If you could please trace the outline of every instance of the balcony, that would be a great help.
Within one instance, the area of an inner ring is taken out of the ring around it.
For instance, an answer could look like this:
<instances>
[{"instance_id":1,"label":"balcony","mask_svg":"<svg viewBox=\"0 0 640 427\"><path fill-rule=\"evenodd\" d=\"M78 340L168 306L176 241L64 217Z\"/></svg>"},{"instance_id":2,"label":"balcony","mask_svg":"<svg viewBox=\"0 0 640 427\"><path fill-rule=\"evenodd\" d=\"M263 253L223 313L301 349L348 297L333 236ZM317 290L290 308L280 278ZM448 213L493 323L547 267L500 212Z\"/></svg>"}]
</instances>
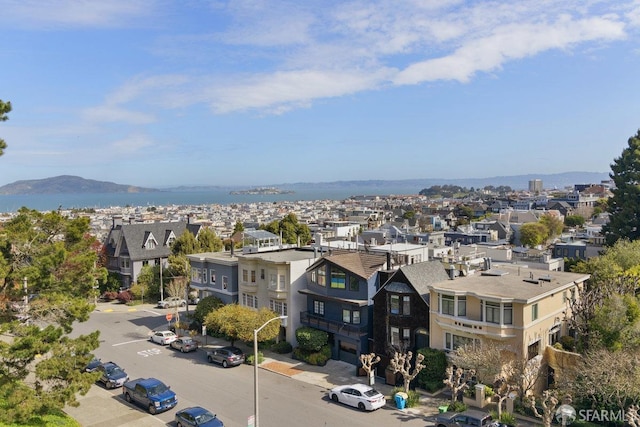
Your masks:
<instances>
[{"instance_id":1,"label":"balcony","mask_svg":"<svg viewBox=\"0 0 640 427\"><path fill-rule=\"evenodd\" d=\"M348 324L340 321L329 320L321 316L308 312L300 312L300 322L304 325L328 332L350 337L357 338L367 335L367 331L365 326Z\"/></svg>"},{"instance_id":2,"label":"balcony","mask_svg":"<svg viewBox=\"0 0 640 427\"><path fill-rule=\"evenodd\" d=\"M495 339L499 339L512 338L516 336L516 328L511 324L505 324L503 325L490 322L474 320L464 317L457 317L444 315L432 312L431 315L434 316L434 320L441 328L449 330L456 330L460 332L469 332L489 337Z\"/></svg>"}]
</instances>

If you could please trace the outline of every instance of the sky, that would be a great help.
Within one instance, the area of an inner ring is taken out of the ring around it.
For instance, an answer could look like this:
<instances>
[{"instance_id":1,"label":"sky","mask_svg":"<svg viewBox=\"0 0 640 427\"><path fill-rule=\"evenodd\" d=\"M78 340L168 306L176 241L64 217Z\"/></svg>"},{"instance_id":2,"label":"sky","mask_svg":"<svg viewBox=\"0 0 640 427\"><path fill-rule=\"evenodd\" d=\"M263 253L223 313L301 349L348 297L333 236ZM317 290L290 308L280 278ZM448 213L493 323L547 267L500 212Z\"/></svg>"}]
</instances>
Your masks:
<instances>
[{"instance_id":1,"label":"sky","mask_svg":"<svg viewBox=\"0 0 640 427\"><path fill-rule=\"evenodd\" d=\"M304 0L282 1L260 0L223 1L187 0L0 0L0 99L13 104L8 121L0 122L0 137L9 145L0 159L0 184L65 175L146 187L189 185L254 185L361 180L447 179L559 173L572 171L607 172L640 126L640 0L468 0Z\"/></svg>"}]
</instances>

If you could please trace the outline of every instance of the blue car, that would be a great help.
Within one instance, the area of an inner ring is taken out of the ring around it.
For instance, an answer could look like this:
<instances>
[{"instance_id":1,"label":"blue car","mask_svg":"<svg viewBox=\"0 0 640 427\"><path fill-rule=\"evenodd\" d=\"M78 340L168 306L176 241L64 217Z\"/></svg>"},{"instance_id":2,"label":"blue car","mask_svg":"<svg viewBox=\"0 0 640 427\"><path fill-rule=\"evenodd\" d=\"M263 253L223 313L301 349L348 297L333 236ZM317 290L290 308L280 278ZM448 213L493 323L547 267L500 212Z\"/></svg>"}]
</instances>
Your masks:
<instances>
[{"instance_id":1,"label":"blue car","mask_svg":"<svg viewBox=\"0 0 640 427\"><path fill-rule=\"evenodd\" d=\"M183 409L176 412L175 418L176 426L181 427L199 426L202 427L225 427L222 421L209 411L201 407L196 406Z\"/></svg>"}]
</instances>

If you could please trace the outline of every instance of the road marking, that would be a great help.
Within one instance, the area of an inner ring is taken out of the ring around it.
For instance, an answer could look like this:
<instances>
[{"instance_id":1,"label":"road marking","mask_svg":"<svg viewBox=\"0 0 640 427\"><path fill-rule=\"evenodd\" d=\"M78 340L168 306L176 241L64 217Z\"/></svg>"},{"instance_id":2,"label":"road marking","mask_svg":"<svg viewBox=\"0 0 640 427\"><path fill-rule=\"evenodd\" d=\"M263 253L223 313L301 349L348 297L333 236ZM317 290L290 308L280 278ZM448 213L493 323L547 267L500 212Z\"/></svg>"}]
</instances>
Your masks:
<instances>
[{"instance_id":1,"label":"road marking","mask_svg":"<svg viewBox=\"0 0 640 427\"><path fill-rule=\"evenodd\" d=\"M112 312L115 310L111 309L107 309L103 310L103 312Z\"/></svg>"},{"instance_id":2,"label":"road marking","mask_svg":"<svg viewBox=\"0 0 640 427\"><path fill-rule=\"evenodd\" d=\"M147 349L149 350L145 350L137 352L138 355L140 355L144 357L148 357L148 356L161 354L161 350L159 349Z\"/></svg>"},{"instance_id":3,"label":"road marking","mask_svg":"<svg viewBox=\"0 0 640 427\"><path fill-rule=\"evenodd\" d=\"M142 339L129 341L120 343L113 344L112 346L119 346L133 343L145 341L149 341L149 339L147 337L146 339Z\"/></svg>"}]
</instances>

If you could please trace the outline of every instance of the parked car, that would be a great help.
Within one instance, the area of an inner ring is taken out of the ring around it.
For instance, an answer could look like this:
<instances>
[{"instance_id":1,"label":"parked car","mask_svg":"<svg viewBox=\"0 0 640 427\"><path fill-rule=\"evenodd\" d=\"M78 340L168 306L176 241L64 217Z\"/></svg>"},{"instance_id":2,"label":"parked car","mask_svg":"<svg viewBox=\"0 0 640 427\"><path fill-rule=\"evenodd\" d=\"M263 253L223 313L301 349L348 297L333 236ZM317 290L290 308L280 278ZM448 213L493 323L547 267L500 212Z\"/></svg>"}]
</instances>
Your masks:
<instances>
[{"instance_id":1,"label":"parked car","mask_svg":"<svg viewBox=\"0 0 640 427\"><path fill-rule=\"evenodd\" d=\"M236 347L232 346L226 346L220 348L214 349L210 351L207 351L207 360L211 363L217 363L221 364L225 368L232 366L236 366L244 363L245 359L245 355L242 350Z\"/></svg>"},{"instance_id":2,"label":"parked car","mask_svg":"<svg viewBox=\"0 0 640 427\"><path fill-rule=\"evenodd\" d=\"M375 389L365 384L353 384L349 385L342 385L332 388L329 392L329 397L332 401L346 404L357 408L363 411L365 410L372 411L383 407L386 403L385 396Z\"/></svg>"},{"instance_id":3,"label":"parked car","mask_svg":"<svg viewBox=\"0 0 640 427\"><path fill-rule=\"evenodd\" d=\"M163 345L169 345L178 338L174 332L167 330L162 330L158 331L152 331L152 335L150 337L150 341Z\"/></svg>"},{"instance_id":4,"label":"parked car","mask_svg":"<svg viewBox=\"0 0 640 427\"><path fill-rule=\"evenodd\" d=\"M190 295L188 299L188 303L191 305L196 305L199 303L200 299L197 295Z\"/></svg>"},{"instance_id":5,"label":"parked car","mask_svg":"<svg viewBox=\"0 0 640 427\"><path fill-rule=\"evenodd\" d=\"M189 427L193 426L206 427L224 427L223 423L216 415L201 407L197 406L193 407L190 407L177 411L175 415L176 427Z\"/></svg>"},{"instance_id":6,"label":"parked car","mask_svg":"<svg viewBox=\"0 0 640 427\"><path fill-rule=\"evenodd\" d=\"M110 389L120 387L126 382L130 379L124 370L114 362L106 362L98 366L96 370L101 372L101 376L97 381L104 384L106 388Z\"/></svg>"},{"instance_id":7,"label":"parked car","mask_svg":"<svg viewBox=\"0 0 640 427\"><path fill-rule=\"evenodd\" d=\"M94 372L103 362L98 358L96 358L94 357L87 365L85 368L85 372Z\"/></svg>"},{"instance_id":8,"label":"parked car","mask_svg":"<svg viewBox=\"0 0 640 427\"><path fill-rule=\"evenodd\" d=\"M182 352L189 352L197 350L197 344L192 338L184 337L179 337L173 341L169 344L171 348L178 350Z\"/></svg>"},{"instance_id":9,"label":"parked car","mask_svg":"<svg viewBox=\"0 0 640 427\"><path fill-rule=\"evenodd\" d=\"M435 422L437 427L497 427L500 425L497 421L493 420L490 413L479 410L467 410L459 413L447 413L439 414Z\"/></svg>"},{"instance_id":10,"label":"parked car","mask_svg":"<svg viewBox=\"0 0 640 427\"><path fill-rule=\"evenodd\" d=\"M157 307L160 308L181 307L185 307L187 304L185 300L179 297L169 297L159 301L158 300Z\"/></svg>"},{"instance_id":11,"label":"parked car","mask_svg":"<svg viewBox=\"0 0 640 427\"><path fill-rule=\"evenodd\" d=\"M176 395L171 389L160 380L153 378L140 378L128 381L123 384L123 394L126 401L130 403L134 403L147 409L149 413L154 414L168 410L176 406L178 402Z\"/></svg>"}]
</instances>

